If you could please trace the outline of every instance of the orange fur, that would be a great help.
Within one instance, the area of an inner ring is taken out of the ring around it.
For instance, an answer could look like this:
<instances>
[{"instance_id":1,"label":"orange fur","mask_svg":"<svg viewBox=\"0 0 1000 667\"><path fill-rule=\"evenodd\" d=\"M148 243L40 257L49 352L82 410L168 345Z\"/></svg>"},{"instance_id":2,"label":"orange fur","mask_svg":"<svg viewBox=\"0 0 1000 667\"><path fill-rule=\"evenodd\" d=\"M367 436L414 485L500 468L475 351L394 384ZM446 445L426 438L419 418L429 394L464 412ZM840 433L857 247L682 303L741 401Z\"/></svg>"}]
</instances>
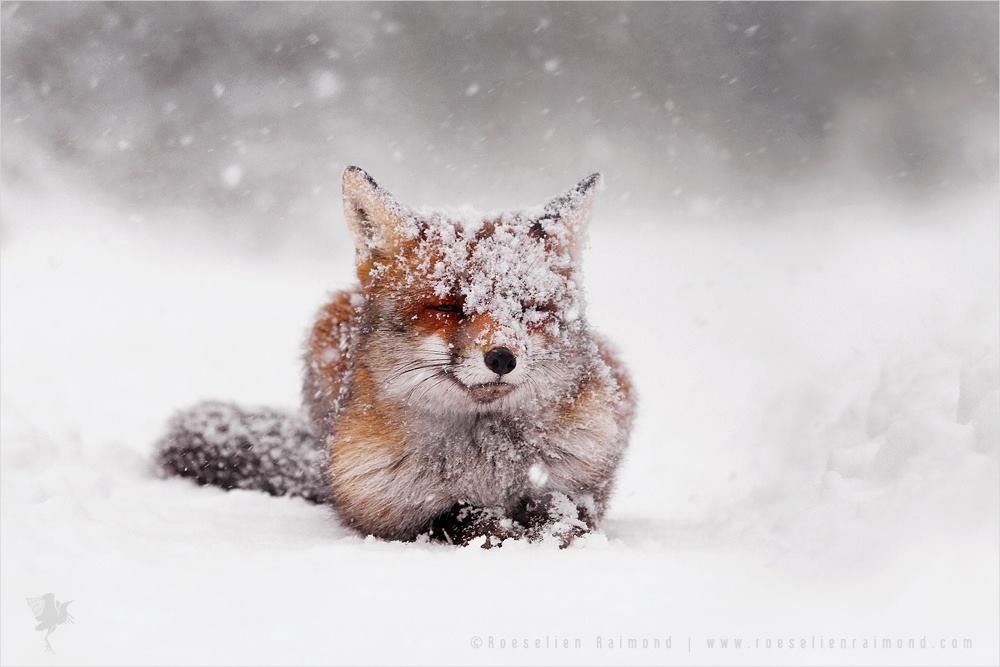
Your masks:
<instances>
[{"instance_id":1,"label":"orange fur","mask_svg":"<svg viewBox=\"0 0 1000 667\"><path fill-rule=\"evenodd\" d=\"M351 363L350 354L350 338L355 309L351 302L357 295L355 291L346 290L334 293L331 299L320 310L310 332L307 343L305 378L303 389L304 405L308 406L312 423L325 425L324 430L328 430L335 416L329 409L341 396Z\"/></svg>"}]
</instances>

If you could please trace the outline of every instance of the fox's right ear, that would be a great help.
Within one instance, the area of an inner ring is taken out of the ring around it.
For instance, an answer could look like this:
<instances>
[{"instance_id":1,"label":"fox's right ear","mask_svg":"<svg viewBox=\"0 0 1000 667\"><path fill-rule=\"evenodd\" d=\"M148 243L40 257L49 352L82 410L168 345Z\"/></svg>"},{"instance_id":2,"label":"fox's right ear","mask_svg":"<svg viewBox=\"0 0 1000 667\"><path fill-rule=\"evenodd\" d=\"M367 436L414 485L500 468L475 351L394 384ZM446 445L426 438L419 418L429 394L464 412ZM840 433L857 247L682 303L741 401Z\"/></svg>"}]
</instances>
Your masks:
<instances>
[{"instance_id":1,"label":"fox's right ear","mask_svg":"<svg viewBox=\"0 0 1000 667\"><path fill-rule=\"evenodd\" d=\"M393 256L399 243L405 236L408 216L404 208L398 204L392 195L380 187L371 176L359 167L349 166L344 172L342 184L345 218L354 238L359 261Z\"/></svg>"}]
</instances>

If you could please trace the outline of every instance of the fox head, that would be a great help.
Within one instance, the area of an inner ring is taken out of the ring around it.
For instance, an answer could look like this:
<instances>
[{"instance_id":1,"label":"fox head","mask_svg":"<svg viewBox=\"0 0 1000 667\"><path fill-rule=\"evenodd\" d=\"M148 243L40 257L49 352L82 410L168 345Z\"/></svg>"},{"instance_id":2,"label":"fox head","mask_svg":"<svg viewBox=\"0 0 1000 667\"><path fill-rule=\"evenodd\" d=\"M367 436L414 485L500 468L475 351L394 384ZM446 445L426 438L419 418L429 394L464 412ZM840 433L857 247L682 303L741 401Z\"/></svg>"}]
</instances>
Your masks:
<instances>
[{"instance_id":1,"label":"fox head","mask_svg":"<svg viewBox=\"0 0 1000 667\"><path fill-rule=\"evenodd\" d=\"M600 175L590 175L567 192L538 207L487 215L469 215L404 207L360 168L348 167L343 178L345 216L355 239L357 268L363 298L359 356L383 396L435 414L514 413L546 408L578 384L598 349L587 334L579 257Z\"/></svg>"}]
</instances>

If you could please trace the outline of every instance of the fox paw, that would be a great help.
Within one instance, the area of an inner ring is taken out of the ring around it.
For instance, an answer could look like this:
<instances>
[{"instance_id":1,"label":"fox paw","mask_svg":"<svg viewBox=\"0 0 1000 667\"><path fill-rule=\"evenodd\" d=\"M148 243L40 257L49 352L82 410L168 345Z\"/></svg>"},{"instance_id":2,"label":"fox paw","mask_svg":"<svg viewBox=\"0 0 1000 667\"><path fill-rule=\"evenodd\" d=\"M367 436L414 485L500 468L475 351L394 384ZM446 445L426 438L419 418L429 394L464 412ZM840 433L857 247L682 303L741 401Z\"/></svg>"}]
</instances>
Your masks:
<instances>
[{"instance_id":1,"label":"fox paw","mask_svg":"<svg viewBox=\"0 0 1000 667\"><path fill-rule=\"evenodd\" d=\"M464 546L483 538L482 548L500 547L505 540L526 540L530 542L556 542L560 548L566 548L578 537L590 532L594 522L587 505L579 505L564 494L555 492L540 497L525 499L512 516L508 516L502 508L487 508L475 507L465 503L457 503L449 510L432 521L428 531L430 539Z\"/></svg>"},{"instance_id":2,"label":"fox paw","mask_svg":"<svg viewBox=\"0 0 1000 667\"><path fill-rule=\"evenodd\" d=\"M578 537L590 532L593 524L593 519L590 512L585 506L579 505L563 493L555 492L538 498L526 499L515 516L518 522L524 526L524 537L533 543L553 539L558 541L560 548L566 548Z\"/></svg>"},{"instance_id":3,"label":"fox paw","mask_svg":"<svg viewBox=\"0 0 1000 667\"><path fill-rule=\"evenodd\" d=\"M432 539L463 546L467 545L481 537L485 538L481 548L491 548L500 546L505 539L519 539L524 536L524 528L507 516L501 508L484 508L474 507L465 503L458 503L447 512L436 518L430 525L429 534Z\"/></svg>"}]
</instances>

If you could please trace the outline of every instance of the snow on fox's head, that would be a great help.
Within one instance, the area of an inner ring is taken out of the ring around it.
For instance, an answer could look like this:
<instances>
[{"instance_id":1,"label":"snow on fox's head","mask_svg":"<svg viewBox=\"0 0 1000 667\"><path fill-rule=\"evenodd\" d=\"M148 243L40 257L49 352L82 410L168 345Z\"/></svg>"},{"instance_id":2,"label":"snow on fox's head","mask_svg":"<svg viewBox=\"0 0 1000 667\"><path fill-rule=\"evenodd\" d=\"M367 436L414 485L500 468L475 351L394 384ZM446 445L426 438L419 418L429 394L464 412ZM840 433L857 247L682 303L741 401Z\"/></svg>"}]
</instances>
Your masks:
<instances>
[{"instance_id":1,"label":"snow on fox's head","mask_svg":"<svg viewBox=\"0 0 1000 667\"><path fill-rule=\"evenodd\" d=\"M364 363L385 395L431 411L469 413L513 411L558 397L574 384L585 367L587 341L579 260L585 229L600 178L596 173L542 206L494 214L458 214L441 210L410 209L401 205L360 168L350 167L343 176L345 215L355 238L358 274L366 304Z\"/></svg>"}]
</instances>

